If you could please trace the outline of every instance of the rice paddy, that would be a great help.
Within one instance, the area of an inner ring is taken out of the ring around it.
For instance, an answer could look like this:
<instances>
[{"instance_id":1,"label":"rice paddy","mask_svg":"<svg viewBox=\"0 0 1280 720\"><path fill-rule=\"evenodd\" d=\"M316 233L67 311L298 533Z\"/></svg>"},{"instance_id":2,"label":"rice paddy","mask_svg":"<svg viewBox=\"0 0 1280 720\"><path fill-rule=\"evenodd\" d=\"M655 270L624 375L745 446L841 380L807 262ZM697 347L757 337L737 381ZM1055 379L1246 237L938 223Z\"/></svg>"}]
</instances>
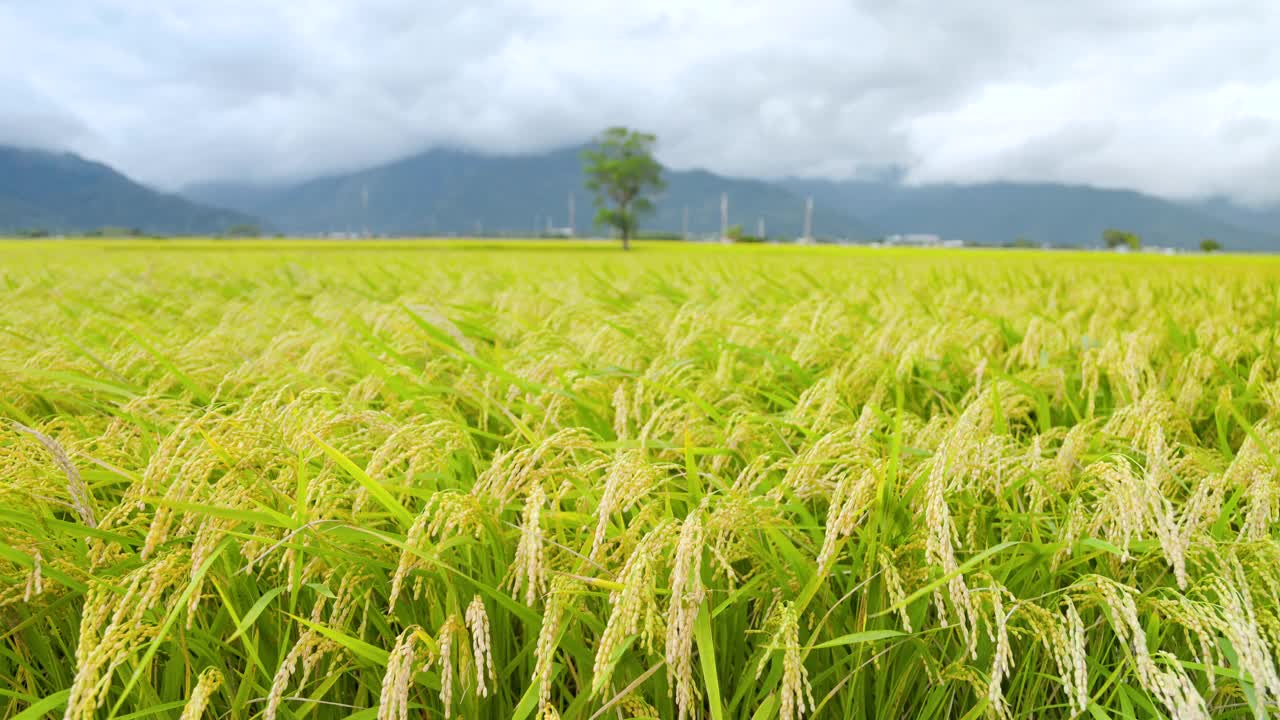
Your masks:
<instances>
[{"instance_id":1,"label":"rice paddy","mask_svg":"<svg viewBox=\"0 0 1280 720\"><path fill-rule=\"evenodd\" d=\"M0 244L0 716L11 718L469 718L1194 718L1280 715L1280 464L1280 261L1255 258L1165 258L1093 254L682 247L643 243L634 253L576 245L119 243Z\"/></svg>"}]
</instances>

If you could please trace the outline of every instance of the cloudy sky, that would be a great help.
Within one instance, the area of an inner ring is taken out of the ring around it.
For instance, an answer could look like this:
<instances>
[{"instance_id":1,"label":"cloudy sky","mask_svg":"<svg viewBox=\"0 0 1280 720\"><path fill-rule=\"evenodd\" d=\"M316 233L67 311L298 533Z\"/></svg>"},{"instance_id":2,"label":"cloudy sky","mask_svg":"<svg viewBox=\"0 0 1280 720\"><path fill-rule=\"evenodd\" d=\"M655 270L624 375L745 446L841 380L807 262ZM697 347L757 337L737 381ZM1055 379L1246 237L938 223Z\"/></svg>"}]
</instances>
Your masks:
<instances>
[{"instance_id":1,"label":"cloudy sky","mask_svg":"<svg viewBox=\"0 0 1280 720\"><path fill-rule=\"evenodd\" d=\"M658 132L665 163L742 175L847 177L891 166L906 168L910 181L1056 180L1135 188L1171 196L1226 194L1245 201L1280 201L1280 2L1273 0L686 0L0 0L0 142L73 149L164 188L214 178L284 179L365 166L438 145L522 153L581 141L608 124L627 124Z\"/></svg>"}]
</instances>

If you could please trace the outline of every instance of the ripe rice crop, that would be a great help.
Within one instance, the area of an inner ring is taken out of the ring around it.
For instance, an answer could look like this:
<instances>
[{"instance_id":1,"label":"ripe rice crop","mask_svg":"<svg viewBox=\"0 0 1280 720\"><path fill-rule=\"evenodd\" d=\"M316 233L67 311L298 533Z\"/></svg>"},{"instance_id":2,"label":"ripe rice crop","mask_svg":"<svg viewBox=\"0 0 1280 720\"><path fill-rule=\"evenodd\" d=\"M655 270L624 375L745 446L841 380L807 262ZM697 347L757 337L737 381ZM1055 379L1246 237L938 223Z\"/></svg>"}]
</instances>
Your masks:
<instances>
[{"instance_id":1,"label":"ripe rice crop","mask_svg":"<svg viewBox=\"0 0 1280 720\"><path fill-rule=\"evenodd\" d=\"M136 243L0 245L0 716L12 718L565 718L696 718L1263 717L1280 714L1280 354L1280 264L1270 259L1125 257L1077 254L646 246L631 254L584 245Z\"/></svg>"}]
</instances>

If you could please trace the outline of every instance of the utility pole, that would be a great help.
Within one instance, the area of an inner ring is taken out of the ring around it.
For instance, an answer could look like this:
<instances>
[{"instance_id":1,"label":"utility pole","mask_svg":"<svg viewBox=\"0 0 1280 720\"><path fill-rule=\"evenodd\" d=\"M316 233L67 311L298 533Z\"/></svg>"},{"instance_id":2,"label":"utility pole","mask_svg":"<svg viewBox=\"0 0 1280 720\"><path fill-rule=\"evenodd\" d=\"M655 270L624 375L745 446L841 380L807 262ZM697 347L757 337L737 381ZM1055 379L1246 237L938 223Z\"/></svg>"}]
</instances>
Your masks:
<instances>
[{"instance_id":1,"label":"utility pole","mask_svg":"<svg viewBox=\"0 0 1280 720\"><path fill-rule=\"evenodd\" d=\"M689 209L687 205L683 207L682 226L682 240L689 241Z\"/></svg>"},{"instance_id":2,"label":"utility pole","mask_svg":"<svg viewBox=\"0 0 1280 720\"><path fill-rule=\"evenodd\" d=\"M759 217L757 224L757 237L763 240L767 237L766 234L766 227L764 217Z\"/></svg>"},{"instance_id":3,"label":"utility pole","mask_svg":"<svg viewBox=\"0 0 1280 720\"><path fill-rule=\"evenodd\" d=\"M804 227L803 234L800 241L805 244L809 244L813 242L812 231L812 219L814 207L814 201L812 196L808 196L806 200L804 219Z\"/></svg>"},{"instance_id":4,"label":"utility pole","mask_svg":"<svg viewBox=\"0 0 1280 720\"><path fill-rule=\"evenodd\" d=\"M367 239L370 235L369 231L368 218L369 192L367 182L362 188L361 201L362 199L363 221L363 236Z\"/></svg>"},{"instance_id":5,"label":"utility pole","mask_svg":"<svg viewBox=\"0 0 1280 720\"><path fill-rule=\"evenodd\" d=\"M728 235L728 211L729 201L727 192L722 192L721 197L721 243L728 243L732 242Z\"/></svg>"},{"instance_id":6,"label":"utility pole","mask_svg":"<svg viewBox=\"0 0 1280 720\"><path fill-rule=\"evenodd\" d=\"M344 194L340 188L335 199L337 206L342 209L342 219L345 223L345 237L348 239L354 236L352 212L346 202ZM340 224L335 232L339 234L343 233Z\"/></svg>"},{"instance_id":7,"label":"utility pole","mask_svg":"<svg viewBox=\"0 0 1280 720\"><path fill-rule=\"evenodd\" d=\"M575 228L575 198L574 194L571 190L568 194L568 233L571 238L576 235Z\"/></svg>"}]
</instances>

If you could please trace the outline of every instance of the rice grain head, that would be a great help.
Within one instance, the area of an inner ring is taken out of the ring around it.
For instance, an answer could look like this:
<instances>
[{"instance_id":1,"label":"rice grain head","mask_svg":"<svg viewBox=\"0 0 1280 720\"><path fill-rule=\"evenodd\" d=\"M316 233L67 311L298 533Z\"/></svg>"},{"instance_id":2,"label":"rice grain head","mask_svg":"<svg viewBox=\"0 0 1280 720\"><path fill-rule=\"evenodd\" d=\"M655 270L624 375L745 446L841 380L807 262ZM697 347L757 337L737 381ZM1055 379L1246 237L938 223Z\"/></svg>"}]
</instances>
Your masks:
<instances>
[{"instance_id":1,"label":"rice grain head","mask_svg":"<svg viewBox=\"0 0 1280 720\"><path fill-rule=\"evenodd\" d=\"M408 627L399 634L395 645L389 654L380 692L377 716L377 720L408 720L409 704L409 686L420 658L415 639L422 629L418 626L414 625Z\"/></svg>"},{"instance_id":2,"label":"rice grain head","mask_svg":"<svg viewBox=\"0 0 1280 720\"><path fill-rule=\"evenodd\" d=\"M489 618L483 601L479 595L475 595L466 610L465 616L467 629L472 641L472 649L475 665L477 696L488 697L490 684L496 685L496 674L492 654Z\"/></svg>"},{"instance_id":3,"label":"rice grain head","mask_svg":"<svg viewBox=\"0 0 1280 720\"><path fill-rule=\"evenodd\" d=\"M181 713L179 720L200 720L203 716L213 694L224 682L223 674L217 668L211 667L204 670L199 677L197 683Z\"/></svg>"},{"instance_id":4,"label":"rice grain head","mask_svg":"<svg viewBox=\"0 0 1280 720\"><path fill-rule=\"evenodd\" d=\"M671 577L671 595L668 608L665 659L669 681L673 683L678 719L696 718L700 700L700 689L693 676L693 646L696 619L706 594L702 583L701 570L704 533L701 517L704 508L698 508L687 516L682 525L676 546Z\"/></svg>"}]
</instances>

